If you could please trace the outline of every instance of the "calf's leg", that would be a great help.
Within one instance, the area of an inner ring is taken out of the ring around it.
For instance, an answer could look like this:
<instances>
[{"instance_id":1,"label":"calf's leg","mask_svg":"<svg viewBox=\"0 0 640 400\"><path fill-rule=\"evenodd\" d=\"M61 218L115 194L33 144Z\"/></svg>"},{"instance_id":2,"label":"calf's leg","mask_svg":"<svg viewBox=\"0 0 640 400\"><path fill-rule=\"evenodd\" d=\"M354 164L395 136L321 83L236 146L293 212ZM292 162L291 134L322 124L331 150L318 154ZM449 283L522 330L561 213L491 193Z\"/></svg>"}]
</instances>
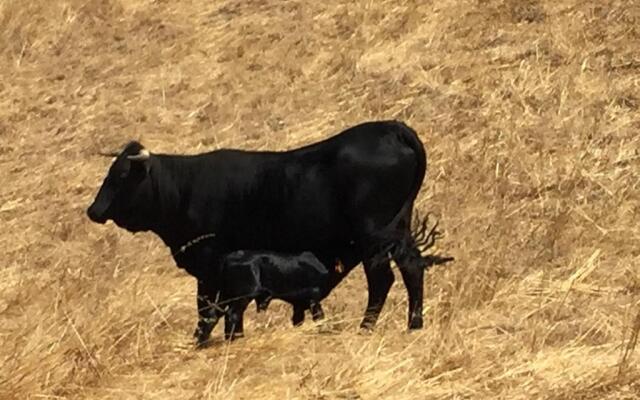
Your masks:
<instances>
[{"instance_id":1,"label":"calf's leg","mask_svg":"<svg viewBox=\"0 0 640 400\"><path fill-rule=\"evenodd\" d=\"M256 296L255 300L256 304L256 308L257 312L263 312L267 310L272 298L271 294L267 293L260 293L260 294Z\"/></svg>"},{"instance_id":2,"label":"calf's leg","mask_svg":"<svg viewBox=\"0 0 640 400\"><path fill-rule=\"evenodd\" d=\"M294 326L298 326L302 324L304 322L305 316L305 311L308 307L308 305L300 302L297 302L293 304L293 308L292 323Z\"/></svg>"},{"instance_id":3,"label":"calf's leg","mask_svg":"<svg viewBox=\"0 0 640 400\"><path fill-rule=\"evenodd\" d=\"M325 317L321 304L318 302L311 302L310 309L313 321L316 321L324 319Z\"/></svg>"},{"instance_id":4,"label":"calf's leg","mask_svg":"<svg viewBox=\"0 0 640 400\"><path fill-rule=\"evenodd\" d=\"M251 300L240 299L232 302L229 307L225 316L225 340L233 340L244 336L243 329L243 314Z\"/></svg>"}]
</instances>

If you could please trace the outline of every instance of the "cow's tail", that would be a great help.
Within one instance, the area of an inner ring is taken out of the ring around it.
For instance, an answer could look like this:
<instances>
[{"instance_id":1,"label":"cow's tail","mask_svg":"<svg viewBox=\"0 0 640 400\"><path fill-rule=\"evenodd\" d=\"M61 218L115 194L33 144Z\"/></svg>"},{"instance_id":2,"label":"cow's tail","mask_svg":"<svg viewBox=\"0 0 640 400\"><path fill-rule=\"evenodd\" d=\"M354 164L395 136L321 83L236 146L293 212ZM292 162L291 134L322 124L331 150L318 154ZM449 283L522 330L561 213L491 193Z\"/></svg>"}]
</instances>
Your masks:
<instances>
[{"instance_id":1,"label":"cow's tail","mask_svg":"<svg viewBox=\"0 0 640 400\"><path fill-rule=\"evenodd\" d=\"M427 167L427 155L423 144L414 130L402 122L395 121L391 123L399 141L409 147L414 152L416 159L416 167L413 185L409 194L400 210L387 227L387 229L395 229L402 220L411 214L411 210L418 195L426 175ZM405 223L411 223L410 220Z\"/></svg>"},{"instance_id":2,"label":"cow's tail","mask_svg":"<svg viewBox=\"0 0 640 400\"><path fill-rule=\"evenodd\" d=\"M416 132L411 128L402 122L396 121L388 121L388 129L395 134L398 141L412 150L414 154L416 163L414 173L414 178L412 186L403 204L400 209L388 224L382 229L372 234L370 243L375 243L375 247L367 250L374 255L392 253L401 251L404 246L400 244L407 239L398 235L400 231L405 233L410 231L411 220L412 208L423 183L426 174L427 166L427 157L425 149Z\"/></svg>"},{"instance_id":3,"label":"cow's tail","mask_svg":"<svg viewBox=\"0 0 640 400\"><path fill-rule=\"evenodd\" d=\"M401 122L392 121L389 128L394 130L399 141L413 150L416 158L416 167L413 185L404 203L399 211L385 228L373 234L372 243L375 243L374 247L368 250L371 258L375 262L384 259L392 258L401 265L416 262L426 267L451 261L453 257L443 257L432 255L423 255L423 253L435 244L435 239L441 237L441 233L436 230L437 224L427 233L429 214L423 219L416 217L416 225L412 227L411 218L414 204L423 183L427 169L427 155L422 143L413 129Z\"/></svg>"},{"instance_id":4,"label":"cow's tail","mask_svg":"<svg viewBox=\"0 0 640 400\"><path fill-rule=\"evenodd\" d=\"M437 219L429 230L430 212L425 217L415 216L413 225L410 230L403 229L387 230L376 234L377 244L374 248L370 249L370 258L375 263L383 262L392 259L396 261L401 267L409 265L420 265L424 268L428 268L434 265L444 264L455 259L449 256L442 256L428 252L435 244L437 239L442 238L443 234L437 229L439 222Z\"/></svg>"},{"instance_id":5,"label":"cow's tail","mask_svg":"<svg viewBox=\"0 0 640 400\"><path fill-rule=\"evenodd\" d=\"M431 213L429 213L423 218L417 215L415 218L415 224L411 231L411 237L409 240L410 248L404 250L418 259L425 268L435 265L443 264L454 260L454 258L449 256L442 256L435 254L427 254L427 251L435 245L436 239L442 238L443 234L437 230L439 222L437 219L431 229L427 228ZM407 241L402 242L407 244Z\"/></svg>"}]
</instances>

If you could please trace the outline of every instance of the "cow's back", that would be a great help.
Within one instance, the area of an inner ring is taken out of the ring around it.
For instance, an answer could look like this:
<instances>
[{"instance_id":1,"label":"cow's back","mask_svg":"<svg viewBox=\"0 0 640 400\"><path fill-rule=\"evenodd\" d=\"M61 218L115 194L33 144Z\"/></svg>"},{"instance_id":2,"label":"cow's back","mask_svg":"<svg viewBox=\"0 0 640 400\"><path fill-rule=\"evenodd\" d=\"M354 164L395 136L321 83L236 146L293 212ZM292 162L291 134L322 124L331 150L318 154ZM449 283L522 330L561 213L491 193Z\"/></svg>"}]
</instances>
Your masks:
<instances>
[{"instance_id":1,"label":"cow's back","mask_svg":"<svg viewBox=\"0 0 640 400\"><path fill-rule=\"evenodd\" d=\"M416 134L403 124L391 121L361 124L320 142L286 152L251 152L231 150L217 152L207 160L206 168L216 173L203 172L194 182L193 211L194 224L202 224L201 231L214 231L228 249L265 249L284 252L301 252L306 250L322 253L327 249L346 248L353 242L388 224L408 202L412 203L424 177L425 162L415 147L407 143L407 138Z\"/></svg>"}]
</instances>

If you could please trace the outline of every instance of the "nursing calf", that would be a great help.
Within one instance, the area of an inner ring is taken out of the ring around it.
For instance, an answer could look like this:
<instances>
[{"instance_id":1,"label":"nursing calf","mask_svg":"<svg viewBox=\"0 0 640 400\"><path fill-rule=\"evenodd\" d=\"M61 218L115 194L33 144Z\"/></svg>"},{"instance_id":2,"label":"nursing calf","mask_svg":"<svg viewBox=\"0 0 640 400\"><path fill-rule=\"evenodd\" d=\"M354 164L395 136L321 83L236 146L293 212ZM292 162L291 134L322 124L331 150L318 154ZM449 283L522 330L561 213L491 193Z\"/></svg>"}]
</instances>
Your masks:
<instances>
[{"instance_id":1,"label":"nursing calf","mask_svg":"<svg viewBox=\"0 0 640 400\"><path fill-rule=\"evenodd\" d=\"M225 256L222 261L220 293L217 305L218 313L225 313L225 338L229 339L243 335L243 314L250 302L256 300L258 312L266 310L271 299L279 299L290 303L293 307L292 323L299 326L304 320L305 310L310 310L314 320L324 317L318 303L329 293L329 271L321 261L308 251L297 255L268 252L246 251L236 251Z\"/></svg>"}]
</instances>

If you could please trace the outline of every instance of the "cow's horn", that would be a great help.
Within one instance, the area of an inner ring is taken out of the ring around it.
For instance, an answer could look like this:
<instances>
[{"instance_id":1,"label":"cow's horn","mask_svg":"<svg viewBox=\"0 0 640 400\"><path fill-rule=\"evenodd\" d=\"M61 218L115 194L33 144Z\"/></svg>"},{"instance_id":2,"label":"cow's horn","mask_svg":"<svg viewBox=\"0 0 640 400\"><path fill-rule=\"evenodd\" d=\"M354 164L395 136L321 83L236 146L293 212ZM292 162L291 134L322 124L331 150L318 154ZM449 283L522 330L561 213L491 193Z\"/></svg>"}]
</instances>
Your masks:
<instances>
[{"instance_id":1,"label":"cow's horn","mask_svg":"<svg viewBox=\"0 0 640 400\"><path fill-rule=\"evenodd\" d=\"M135 155L131 155L127 156L128 159L134 161L145 161L149 159L150 158L150 154L148 150L146 149L141 149L139 153Z\"/></svg>"},{"instance_id":2,"label":"cow's horn","mask_svg":"<svg viewBox=\"0 0 640 400\"><path fill-rule=\"evenodd\" d=\"M105 152L99 151L98 154L105 157L116 157L120 154L117 152Z\"/></svg>"}]
</instances>

